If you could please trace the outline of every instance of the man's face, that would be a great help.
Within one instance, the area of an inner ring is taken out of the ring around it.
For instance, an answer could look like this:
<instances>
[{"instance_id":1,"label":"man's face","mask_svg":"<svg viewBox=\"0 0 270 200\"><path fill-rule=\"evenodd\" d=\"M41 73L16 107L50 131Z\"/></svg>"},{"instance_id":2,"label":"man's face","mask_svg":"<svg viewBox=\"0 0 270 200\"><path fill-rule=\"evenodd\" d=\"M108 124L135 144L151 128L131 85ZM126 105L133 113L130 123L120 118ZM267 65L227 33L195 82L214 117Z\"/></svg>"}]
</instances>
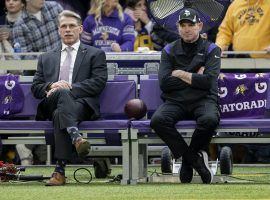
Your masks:
<instances>
[{"instance_id":1,"label":"man's face","mask_svg":"<svg viewBox=\"0 0 270 200\"><path fill-rule=\"evenodd\" d=\"M28 4L32 6L30 7L32 7L38 10L42 10L41 9L44 5L45 0L31 0L27 1L27 6Z\"/></svg>"},{"instance_id":2,"label":"man's face","mask_svg":"<svg viewBox=\"0 0 270 200\"><path fill-rule=\"evenodd\" d=\"M184 22L178 23L178 31L181 37L185 42L190 43L194 42L198 39L200 32L202 29L203 24L201 22L199 23L194 23L186 21Z\"/></svg>"},{"instance_id":3,"label":"man's face","mask_svg":"<svg viewBox=\"0 0 270 200\"><path fill-rule=\"evenodd\" d=\"M59 23L59 33L62 40L64 44L71 46L72 45L78 41L79 41L79 38L82 31L82 25L79 25L76 19L72 17L66 17L64 16L60 18Z\"/></svg>"}]
</instances>

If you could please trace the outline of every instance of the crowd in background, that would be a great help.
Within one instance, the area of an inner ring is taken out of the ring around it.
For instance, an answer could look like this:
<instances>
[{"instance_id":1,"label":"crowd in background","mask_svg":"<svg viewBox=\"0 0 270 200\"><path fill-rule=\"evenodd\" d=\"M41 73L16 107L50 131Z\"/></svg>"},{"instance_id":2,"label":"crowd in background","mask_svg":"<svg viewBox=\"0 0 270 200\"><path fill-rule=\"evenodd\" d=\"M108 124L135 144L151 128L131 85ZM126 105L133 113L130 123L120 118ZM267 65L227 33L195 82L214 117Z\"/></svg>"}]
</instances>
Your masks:
<instances>
[{"instance_id":1,"label":"crowd in background","mask_svg":"<svg viewBox=\"0 0 270 200\"><path fill-rule=\"evenodd\" d=\"M65 9L74 11L80 15L83 20L83 32L81 36L81 42L90 45L100 48L107 52L139 51L141 46L151 51L151 50L160 51L166 44L178 39L179 34L169 32L155 22L148 10L146 0L58 0L54 1L50 0L46 1L42 0L1 0L0 7L5 9L0 9L0 25L7 25L1 29L7 28L6 32L0 31L0 53L6 52L10 53L14 52L19 45L21 52L45 52L52 49L57 46L60 41L58 31L57 17L60 12ZM224 6L223 21L222 21L202 35L222 48L222 50L251 51L261 51L265 50L270 53L270 24L269 20L270 12L270 2L267 0L234 0L233 3L229 0L216 0ZM2 60L15 58L11 56L0 56ZM36 57L29 56L24 58L32 59ZM262 57L270 57L269 55L259 55ZM258 57L258 55L247 55L253 57Z\"/></svg>"},{"instance_id":2,"label":"crowd in background","mask_svg":"<svg viewBox=\"0 0 270 200\"><path fill-rule=\"evenodd\" d=\"M161 26L152 18L148 8L146 0L83 0L78 1L66 0L47 1L41 0L6 0L1 2L4 8L1 12L0 24L10 26L10 33L8 39L6 35L0 34L1 47L0 52L11 52L17 42L23 52L43 52L55 47L59 38L57 31L57 25L56 18L59 12L65 9L71 10L77 12L83 18L83 33L81 37L82 42L102 49L107 52L138 51L138 47L146 47L150 50L160 51L167 44L179 38L178 32L169 32ZM224 6L224 10L218 23L206 32L202 33L203 37L207 37L210 41L215 42L224 50L249 51L257 51L270 50L269 35L269 24L268 20L270 7L269 2L265 0L235 0L226 12L232 0L215 0ZM16 26L13 22L18 21ZM241 42L247 40L251 42Z\"/></svg>"},{"instance_id":3,"label":"crowd in background","mask_svg":"<svg viewBox=\"0 0 270 200\"><path fill-rule=\"evenodd\" d=\"M166 44L173 41L178 38L177 32L173 33L167 32L167 30L159 26L151 17L145 0L92 0L80 0L75 3L71 0L56 0L57 4L50 0L45 2L42 0L32 1L34 0L5 0L3 6L4 10L1 11L1 17L0 24L10 25L10 31L9 38L0 37L1 45L1 52L9 52L13 51L14 45L18 42L22 52L43 52L55 47L59 38L57 31L56 15L64 9L72 10L80 14L83 20L83 33L80 40L84 43L98 47L107 52L110 51L116 52L127 51L138 51L138 47L147 47L147 49L160 51ZM214 41L217 31L217 27L215 27L208 32L208 39ZM224 6L224 11L228 7L230 0L219 0ZM17 25L14 26L14 20L18 20ZM10 16L12 16L13 23L10 23ZM7 40L9 44L7 48L6 46Z\"/></svg>"}]
</instances>

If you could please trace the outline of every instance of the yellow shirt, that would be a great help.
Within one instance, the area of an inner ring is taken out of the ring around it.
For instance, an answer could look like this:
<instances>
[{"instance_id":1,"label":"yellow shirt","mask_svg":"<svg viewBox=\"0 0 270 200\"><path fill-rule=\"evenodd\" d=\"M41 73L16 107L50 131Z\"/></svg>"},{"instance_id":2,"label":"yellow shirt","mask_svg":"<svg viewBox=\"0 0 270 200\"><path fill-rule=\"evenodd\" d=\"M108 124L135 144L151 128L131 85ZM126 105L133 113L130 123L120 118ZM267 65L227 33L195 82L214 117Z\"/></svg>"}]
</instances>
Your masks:
<instances>
[{"instance_id":1,"label":"yellow shirt","mask_svg":"<svg viewBox=\"0 0 270 200\"><path fill-rule=\"evenodd\" d=\"M219 28L219 31L217 35L216 43L221 49L225 49L231 44L233 44L233 50L238 51L263 51L266 47L270 46L270 0L234 0L232 4L230 5L224 18ZM266 57L270 58L270 55L258 55L250 55L253 57Z\"/></svg>"}]
</instances>

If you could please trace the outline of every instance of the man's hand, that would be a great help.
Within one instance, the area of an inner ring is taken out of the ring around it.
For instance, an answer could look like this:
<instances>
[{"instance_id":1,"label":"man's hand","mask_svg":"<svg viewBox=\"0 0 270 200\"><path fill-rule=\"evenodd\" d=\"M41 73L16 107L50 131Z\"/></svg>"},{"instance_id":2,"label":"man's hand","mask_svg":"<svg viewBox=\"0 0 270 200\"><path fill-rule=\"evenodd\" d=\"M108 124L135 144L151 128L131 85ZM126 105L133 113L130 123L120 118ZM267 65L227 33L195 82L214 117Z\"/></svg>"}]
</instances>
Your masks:
<instances>
[{"instance_id":1,"label":"man's hand","mask_svg":"<svg viewBox=\"0 0 270 200\"><path fill-rule=\"evenodd\" d=\"M263 50L267 51L268 54L270 54L270 46L269 46Z\"/></svg>"},{"instance_id":2,"label":"man's hand","mask_svg":"<svg viewBox=\"0 0 270 200\"><path fill-rule=\"evenodd\" d=\"M207 33L202 33L200 34L201 38L206 39L208 39L208 37Z\"/></svg>"},{"instance_id":3,"label":"man's hand","mask_svg":"<svg viewBox=\"0 0 270 200\"><path fill-rule=\"evenodd\" d=\"M64 89L71 90L72 88L71 83L70 85L67 81L63 80L61 80L59 81L54 83L49 87L49 91L47 92L46 93L46 97L48 97L57 90L60 89Z\"/></svg>"},{"instance_id":4,"label":"man's hand","mask_svg":"<svg viewBox=\"0 0 270 200\"><path fill-rule=\"evenodd\" d=\"M46 96L47 98L53 94L51 93L53 93L58 89L54 88L52 89L50 89L47 93L46 91Z\"/></svg>"},{"instance_id":5,"label":"man's hand","mask_svg":"<svg viewBox=\"0 0 270 200\"><path fill-rule=\"evenodd\" d=\"M192 73L181 70L173 70L172 72L172 76L176 77L189 84L192 84Z\"/></svg>"},{"instance_id":6,"label":"man's hand","mask_svg":"<svg viewBox=\"0 0 270 200\"><path fill-rule=\"evenodd\" d=\"M197 74L203 74L205 69L205 67L203 66L201 67L200 68L197 72Z\"/></svg>"},{"instance_id":7,"label":"man's hand","mask_svg":"<svg viewBox=\"0 0 270 200\"><path fill-rule=\"evenodd\" d=\"M182 70L173 70L172 72L172 76L176 77L181 79L182 75L183 77L184 71Z\"/></svg>"},{"instance_id":8,"label":"man's hand","mask_svg":"<svg viewBox=\"0 0 270 200\"><path fill-rule=\"evenodd\" d=\"M0 41L3 41L8 39L9 37L9 32L0 32Z\"/></svg>"},{"instance_id":9,"label":"man's hand","mask_svg":"<svg viewBox=\"0 0 270 200\"><path fill-rule=\"evenodd\" d=\"M145 11L136 9L134 12L134 16L136 19L140 19L144 24L147 24L150 20L146 12Z\"/></svg>"},{"instance_id":10,"label":"man's hand","mask_svg":"<svg viewBox=\"0 0 270 200\"><path fill-rule=\"evenodd\" d=\"M181 70L173 70L171 75L180 79L185 82L189 84L192 84L192 73ZM199 74L203 74L205 69L205 68L203 65L202 68L201 66L197 72Z\"/></svg>"},{"instance_id":11,"label":"man's hand","mask_svg":"<svg viewBox=\"0 0 270 200\"><path fill-rule=\"evenodd\" d=\"M117 43L112 43L111 46L113 52L121 52L122 51L119 44Z\"/></svg>"},{"instance_id":12,"label":"man's hand","mask_svg":"<svg viewBox=\"0 0 270 200\"><path fill-rule=\"evenodd\" d=\"M50 89L70 89L68 90L72 89L71 83L70 85L67 81L63 80L60 80L60 81L53 83L50 87Z\"/></svg>"}]
</instances>

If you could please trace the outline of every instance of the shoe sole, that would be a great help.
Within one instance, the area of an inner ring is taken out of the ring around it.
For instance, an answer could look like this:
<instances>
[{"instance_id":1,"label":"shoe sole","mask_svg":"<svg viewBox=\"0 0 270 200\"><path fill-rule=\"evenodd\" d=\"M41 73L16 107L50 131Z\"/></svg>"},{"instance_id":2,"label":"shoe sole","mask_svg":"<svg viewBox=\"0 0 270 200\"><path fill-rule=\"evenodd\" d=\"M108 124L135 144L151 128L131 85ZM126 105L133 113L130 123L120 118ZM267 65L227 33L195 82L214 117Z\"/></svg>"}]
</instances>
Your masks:
<instances>
[{"instance_id":1,"label":"shoe sole","mask_svg":"<svg viewBox=\"0 0 270 200\"><path fill-rule=\"evenodd\" d=\"M90 150L90 143L87 141L85 141L85 142L81 144L79 148L78 147L77 151L79 157L84 157L88 155Z\"/></svg>"},{"instance_id":2,"label":"shoe sole","mask_svg":"<svg viewBox=\"0 0 270 200\"><path fill-rule=\"evenodd\" d=\"M65 184L66 183L62 184L58 184L46 183L45 186L64 186Z\"/></svg>"},{"instance_id":3,"label":"shoe sole","mask_svg":"<svg viewBox=\"0 0 270 200\"><path fill-rule=\"evenodd\" d=\"M209 167L208 162L208 156L206 152L204 151L200 151L203 157L204 163L206 167L210 173L211 175L211 179L210 183L212 183L213 179L213 175L212 171Z\"/></svg>"}]
</instances>

